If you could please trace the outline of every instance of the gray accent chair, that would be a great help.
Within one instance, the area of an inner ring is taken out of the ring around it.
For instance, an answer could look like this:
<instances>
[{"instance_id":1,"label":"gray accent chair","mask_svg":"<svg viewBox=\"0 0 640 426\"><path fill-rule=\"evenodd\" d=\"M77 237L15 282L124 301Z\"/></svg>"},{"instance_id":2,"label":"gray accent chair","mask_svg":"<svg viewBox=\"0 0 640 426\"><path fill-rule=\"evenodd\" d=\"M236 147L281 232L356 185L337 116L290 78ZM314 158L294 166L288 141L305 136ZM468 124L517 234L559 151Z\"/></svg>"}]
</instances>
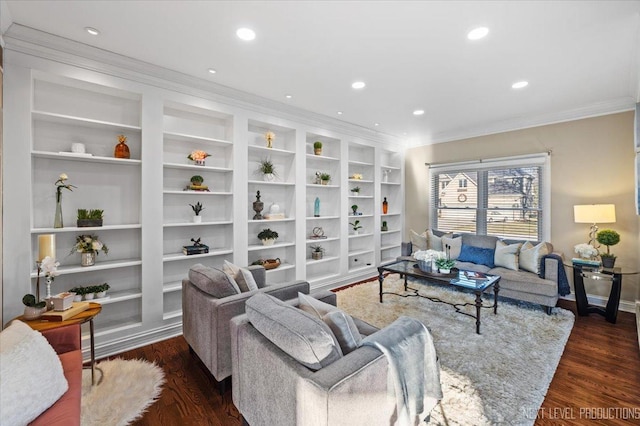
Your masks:
<instances>
[{"instance_id":1,"label":"gray accent chair","mask_svg":"<svg viewBox=\"0 0 640 426\"><path fill-rule=\"evenodd\" d=\"M232 389L233 401L243 418L243 423L253 426L322 425L392 425L396 414L395 398L388 398L387 381L388 362L382 352L372 347L362 346L316 371L312 371L280 349L258 331L245 314L231 319L232 359ZM378 329L354 317L357 328L363 336L373 334ZM322 300L335 305L335 295L332 301ZM297 299L288 302L297 306Z\"/></svg>"},{"instance_id":2,"label":"gray accent chair","mask_svg":"<svg viewBox=\"0 0 640 426\"><path fill-rule=\"evenodd\" d=\"M188 344L191 352L195 353L211 373L219 385L220 392L224 393L224 380L231 375L231 340L229 322L232 317L245 313L245 301L253 295L259 292L264 292L282 300L297 298L298 292L309 294L309 283L305 281L299 281L269 285L266 284L266 273L263 266L248 266L257 284L258 290L241 293L222 298L217 298L207 293L187 279L182 280L183 336Z\"/></svg>"}]
</instances>

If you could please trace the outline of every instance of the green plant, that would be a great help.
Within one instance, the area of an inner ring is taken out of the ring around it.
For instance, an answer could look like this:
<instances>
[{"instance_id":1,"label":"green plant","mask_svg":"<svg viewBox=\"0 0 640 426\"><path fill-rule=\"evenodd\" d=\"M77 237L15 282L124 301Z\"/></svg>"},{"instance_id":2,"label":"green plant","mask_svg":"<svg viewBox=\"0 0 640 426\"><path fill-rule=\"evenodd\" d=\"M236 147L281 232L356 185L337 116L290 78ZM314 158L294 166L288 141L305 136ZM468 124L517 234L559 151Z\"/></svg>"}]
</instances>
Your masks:
<instances>
[{"instance_id":1,"label":"green plant","mask_svg":"<svg viewBox=\"0 0 640 426\"><path fill-rule=\"evenodd\" d=\"M102 220L103 218L104 210L96 209L89 209L91 210L83 209L78 209L77 212L77 219L80 220Z\"/></svg>"},{"instance_id":2,"label":"green plant","mask_svg":"<svg viewBox=\"0 0 640 426\"><path fill-rule=\"evenodd\" d=\"M257 235L258 239L263 240L276 239L280 236L277 232L268 228L263 230Z\"/></svg>"},{"instance_id":3,"label":"green plant","mask_svg":"<svg viewBox=\"0 0 640 426\"><path fill-rule=\"evenodd\" d=\"M313 148L316 149L321 149L323 145L321 141L315 141L313 144Z\"/></svg>"},{"instance_id":4,"label":"green plant","mask_svg":"<svg viewBox=\"0 0 640 426\"><path fill-rule=\"evenodd\" d=\"M86 292L86 291L85 287L81 287L81 286L79 287L74 287L69 290L69 292L72 292L80 296L84 295Z\"/></svg>"},{"instance_id":5,"label":"green plant","mask_svg":"<svg viewBox=\"0 0 640 426\"><path fill-rule=\"evenodd\" d=\"M357 186L353 188L352 187L351 192L358 193L359 195L359 193L361 189L361 188Z\"/></svg>"},{"instance_id":6,"label":"green plant","mask_svg":"<svg viewBox=\"0 0 640 426\"><path fill-rule=\"evenodd\" d=\"M349 224L351 225L353 230L356 231L357 231L362 228L362 225L360 225L360 221L359 220L355 220L352 224L351 221Z\"/></svg>"},{"instance_id":7,"label":"green plant","mask_svg":"<svg viewBox=\"0 0 640 426\"><path fill-rule=\"evenodd\" d=\"M195 175L190 178L190 182L194 184L195 185L200 185L204 180L205 179L201 176L199 175Z\"/></svg>"},{"instance_id":8,"label":"green plant","mask_svg":"<svg viewBox=\"0 0 640 426\"><path fill-rule=\"evenodd\" d=\"M264 159L262 159L259 163L259 167L258 171L264 175L269 174L273 174L274 176L278 176L277 175L274 163L268 158Z\"/></svg>"},{"instance_id":9,"label":"green plant","mask_svg":"<svg viewBox=\"0 0 640 426\"><path fill-rule=\"evenodd\" d=\"M331 179L331 175L325 172L321 173L320 174L320 179L323 181L329 181Z\"/></svg>"},{"instance_id":10,"label":"green plant","mask_svg":"<svg viewBox=\"0 0 640 426\"><path fill-rule=\"evenodd\" d=\"M321 253L325 251L325 250L322 246L318 245L312 245L310 247L313 252L319 252Z\"/></svg>"},{"instance_id":11,"label":"green plant","mask_svg":"<svg viewBox=\"0 0 640 426\"><path fill-rule=\"evenodd\" d=\"M204 211L204 208L200 202L197 202L195 206L191 204L189 204L194 212L197 217L203 209Z\"/></svg>"},{"instance_id":12,"label":"green plant","mask_svg":"<svg viewBox=\"0 0 640 426\"><path fill-rule=\"evenodd\" d=\"M611 257L615 258L616 256L610 253L610 246L617 245L620 241L620 234L613 230L609 229L605 229L598 232L596 238L599 243L605 245L607 248L607 253L601 254L601 257Z\"/></svg>"},{"instance_id":13,"label":"green plant","mask_svg":"<svg viewBox=\"0 0 640 426\"><path fill-rule=\"evenodd\" d=\"M103 283L103 284L96 286L99 289L96 291L101 292L105 292L110 289L110 287L107 283Z\"/></svg>"},{"instance_id":14,"label":"green plant","mask_svg":"<svg viewBox=\"0 0 640 426\"><path fill-rule=\"evenodd\" d=\"M440 269L451 269L454 265L455 267L455 261L450 259L440 258L442 259L436 259L435 264L436 262L436 266Z\"/></svg>"},{"instance_id":15,"label":"green plant","mask_svg":"<svg viewBox=\"0 0 640 426\"><path fill-rule=\"evenodd\" d=\"M351 206L351 208L353 212L354 216L357 213L358 205L355 204Z\"/></svg>"},{"instance_id":16,"label":"green plant","mask_svg":"<svg viewBox=\"0 0 640 426\"><path fill-rule=\"evenodd\" d=\"M28 294L23 297L22 301L24 305L28 307L43 308L46 306L46 301L44 301L36 302L36 297L32 294Z\"/></svg>"}]
</instances>

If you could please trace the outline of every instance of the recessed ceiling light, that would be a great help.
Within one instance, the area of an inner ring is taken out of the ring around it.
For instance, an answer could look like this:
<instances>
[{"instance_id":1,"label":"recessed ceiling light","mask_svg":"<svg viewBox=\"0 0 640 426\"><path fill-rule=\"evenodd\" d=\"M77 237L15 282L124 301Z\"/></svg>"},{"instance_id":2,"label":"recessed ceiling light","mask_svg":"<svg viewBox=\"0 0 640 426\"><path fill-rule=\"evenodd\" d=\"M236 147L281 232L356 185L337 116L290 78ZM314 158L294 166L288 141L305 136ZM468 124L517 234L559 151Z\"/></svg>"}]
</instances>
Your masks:
<instances>
[{"instance_id":1,"label":"recessed ceiling light","mask_svg":"<svg viewBox=\"0 0 640 426\"><path fill-rule=\"evenodd\" d=\"M472 30L467 34L467 38L471 40L477 40L483 38L488 34L489 30L488 28L484 27L479 27Z\"/></svg>"},{"instance_id":2,"label":"recessed ceiling light","mask_svg":"<svg viewBox=\"0 0 640 426\"><path fill-rule=\"evenodd\" d=\"M286 93L285 98L290 99L292 98L292 95L288 94L287 95Z\"/></svg>"},{"instance_id":3,"label":"recessed ceiling light","mask_svg":"<svg viewBox=\"0 0 640 426\"><path fill-rule=\"evenodd\" d=\"M342 115L344 113L342 111L338 111L337 113L338 115Z\"/></svg>"},{"instance_id":4,"label":"recessed ceiling light","mask_svg":"<svg viewBox=\"0 0 640 426\"><path fill-rule=\"evenodd\" d=\"M217 71L215 69L211 68L210 69L209 67L208 72L212 74L216 74Z\"/></svg>"},{"instance_id":5,"label":"recessed ceiling light","mask_svg":"<svg viewBox=\"0 0 640 426\"><path fill-rule=\"evenodd\" d=\"M404 137L405 136L407 135L407 132L404 132L402 133Z\"/></svg>"},{"instance_id":6,"label":"recessed ceiling light","mask_svg":"<svg viewBox=\"0 0 640 426\"><path fill-rule=\"evenodd\" d=\"M374 123L374 126L379 126L379 123L375 122L377 123Z\"/></svg>"},{"instance_id":7,"label":"recessed ceiling light","mask_svg":"<svg viewBox=\"0 0 640 426\"><path fill-rule=\"evenodd\" d=\"M426 112L423 110L414 110L413 113L413 115L420 116L418 115L422 115Z\"/></svg>"},{"instance_id":8,"label":"recessed ceiling light","mask_svg":"<svg viewBox=\"0 0 640 426\"><path fill-rule=\"evenodd\" d=\"M255 39L256 35L254 31L248 28L240 28L236 31L236 35L241 39L246 41L250 41L254 39Z\"/></svg>"},{"instance_id":9,"label":"recessed ceiling light","mask_svg":"<svg viewBox=\"0 0 640 426\"><path fill-rule=\"evenodd\" d=\"M515 89L520 89L525 87L528 86L529 83L526 81L520 81L513 84L512 83L512 88Z\"/></svg>"},{"instance_id":10,"label":"recessed ceiling light","mask_svg":"<svg viewBox=\"0 0 640 426\"><path fill-rule=\"evenodd\" d=\"M357 81L357 82L352 83L352 88L357 89L361 89L365 87L366 85L365 83L361 81Z\"/></svg>"},{"instance_id":11,"label":"recessed ceiling light","mask_svg":"<svg viewBox=\"0 0 640 426\"><path fill-rule=\"evenodd\" d=\"M96 36L100 34L100 33L97 29L90 27L85 27L85 31L94 36Z\"/></svg>"}]
</instances>

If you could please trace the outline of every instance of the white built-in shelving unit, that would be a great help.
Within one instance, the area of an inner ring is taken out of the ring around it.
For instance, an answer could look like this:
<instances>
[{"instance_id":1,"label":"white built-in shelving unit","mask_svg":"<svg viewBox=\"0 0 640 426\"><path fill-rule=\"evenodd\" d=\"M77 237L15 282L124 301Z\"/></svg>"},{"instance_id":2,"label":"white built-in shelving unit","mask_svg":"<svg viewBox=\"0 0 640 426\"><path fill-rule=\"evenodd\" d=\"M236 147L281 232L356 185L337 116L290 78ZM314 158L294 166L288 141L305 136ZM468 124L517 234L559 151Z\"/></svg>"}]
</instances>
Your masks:
<instances>
[{"instance_id":1,"label":"white built-in shelving unit","mask_svg":"<svg viewBox=\"0 0 640 426\"><path fill-rule=\"evenodd\" d=\"M388 209L387 214L381 214L381 230L386 221L386 231L380 231L380 262L384 263L393 260L401 254L401 245L403 233L403 219L404 198L403 183L404 179L403 170L403 159L401 153L382 149L380 155L379 167L380 175L380 196L383 202L386 199L388 203Z\"/></svg>"}]
</instances>

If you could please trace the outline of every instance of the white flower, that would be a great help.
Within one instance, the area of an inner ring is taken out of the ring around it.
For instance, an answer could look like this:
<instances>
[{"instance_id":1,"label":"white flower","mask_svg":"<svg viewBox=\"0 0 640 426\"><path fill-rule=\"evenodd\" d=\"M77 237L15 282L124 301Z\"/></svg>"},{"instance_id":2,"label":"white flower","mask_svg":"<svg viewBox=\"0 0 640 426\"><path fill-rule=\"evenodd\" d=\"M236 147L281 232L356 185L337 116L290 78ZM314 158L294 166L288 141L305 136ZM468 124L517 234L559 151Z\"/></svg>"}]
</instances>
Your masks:
<instances>
[{"instance_id":1,"label":"white flower","mask_svg":"<svg viewBox=\"0 0 640 426\"><path fill-rule=\"evenodd\" d=\"M59 176L59 180L62 181L64 181L68 179L68 177L66 173L61 173Z\"/></svg>"},{"instance_id":2,"label":"white flower","mask_svg":"<svg viewBox=\"0 0 640 426\"><path fill-rule=\"evenodd\" d=\"M579 255L583 258L591 258L596 257L599 253L597 249L589 244L583 243L575 246L574 247L575 253Z\"/></svg>"},{"instance_id":3,"label":"white flower","mask_svg":"<svg viewBox=\"0 0 640 426\"><path fill-rule=\"evenodd\" d=\"M51 256L46 256L41 263L41 268L44 273L46 277L52 278L52 279L59 275L57 268L60 264L60 263L56 261Z\"/></svg>"},{"instance_id":4,"label":"white flower","mask_svg":"<svg viewBox=\"0 0 640 426\"><path fill-rule=\"evenodd\" d=\"M92 244L92 250L94 251L98 251L102 249L103 245L100 241L93 241Z\"/></svg>"},{"instance_id":5,"label":"white flower","mask_svg":"<svg viewBox=\"0 0 640 426\"><path fill-rule=\"evenodd\" d=\"M413 255L416 260L424 260L424 261L436 259L445 259L447 255L443 252L430 249L428 250L424 250L416 251Z\"/></svg>"}]
</instances>

